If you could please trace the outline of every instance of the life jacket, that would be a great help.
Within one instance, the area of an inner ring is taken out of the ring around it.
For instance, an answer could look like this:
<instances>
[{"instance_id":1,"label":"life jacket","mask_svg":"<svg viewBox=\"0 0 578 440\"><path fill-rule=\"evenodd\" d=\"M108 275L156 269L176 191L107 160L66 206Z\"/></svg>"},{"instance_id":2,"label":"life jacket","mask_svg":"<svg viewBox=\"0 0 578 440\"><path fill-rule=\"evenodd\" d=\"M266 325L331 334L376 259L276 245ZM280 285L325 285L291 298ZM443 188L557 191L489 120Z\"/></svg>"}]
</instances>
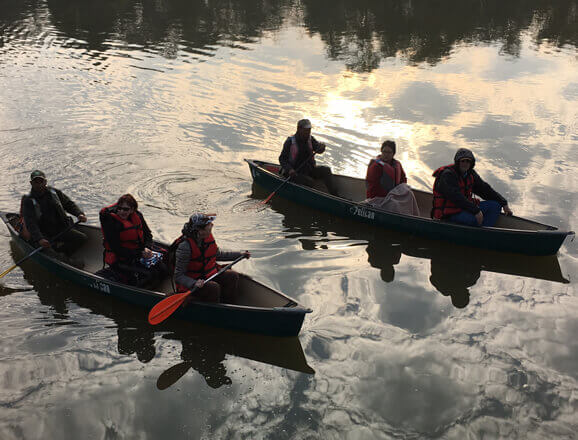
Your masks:
<instances>
[{"instance_id":1,"label":"life jacket","mask_svg":"<svg viewBox=\"0 0 578 440\"><path fill-rule=\"evenodd\" d=\"M22 212L22 207L25 200L29 198L31 200L34 207L35 215L37 221L40 221L42 214L40 206L37 200L30 194L22 197L21 201L20 210L20 219L15 229L19 232L21 237L26 240L30 240L31 235L25 223ZM64 219L68 218L65 210L59 198L57 193L54 188L48 187L47 186L47 190L51 196L53 202L60 214Z\"/></svg>"},{"instance_id":2,"label":"life jacket","mask_svg":"<svg viewBox=\"0 0 578 440\"><path fill-rule=\"evenodd\" d=\"M457 206L450 200L446 198L437 190L439 178L444 171L449 168L457 175L460 191L466 198L469 201L478 205L480 201L473 197L474 176L469 172L465 179L457 171L454 164L449 165L443 166L434 171L433 176L436 178L433 187L433 205L431 213L431 217L435 219L441 219L458 213L463 210Z\"/></svg>"},{"instance_id":3,"label":"life jacket","mask_svg":"<svg viewBox=\"0 0 578 440\"><path fill-rule=\"evenodd\" d=\"M125 220L120 217L116 212L116 208L117 204L114 204L101 209L100 214L103 215L107 215L111 217L121 224L123 228L120 232L120 242L122 247L129 249L138 249L144 246L144 233L140 216L135 211ZM103 238L103 245L105 249L104 254L104 262L110 265L122 260L122 258L115 254L108 244L104 231L101 227Z\"/></svg>"},{"instance_id":4,"label":"life jacket","mask_svg":"<svg viewBox=\"0 0 578 440\"><path fill-rule=\"evenodd\" d=\"M218 250L216 243L212 234L210 236L204 239L205 246L203 251L192 238L183 236L179 237L170 247L176 249L181 242L188 241L191 250L191 254L189 262L187 266L186 275L187 276L193 279L206 279L218 272L218 266L216 261L216 257ZM184 292L190 289L176 282L176 287L178 292Z\"/></svg>"},{"instance_id":5,"label":"life jacket","mask_svg":"<svg viewBox=\"0 0 578 440\"><path fill-rule=\"evenodd\" d=\"M298 146L296 137L295 135L290 137L291 141L290 154L290 165L294 168L298 165L297 162L299 154L299 146ZM311 157L313 154L313 149L311 137L310 135L307 141L307 145L310 155L307 157Z\"/></svg>"},{"instance_id":6,"label":"life jacket","mask_svg":"<svg viewBox=\"0 0 578 440\"><path fill-rule=\"evenodd\" d=\"M402 174L402 168L400 162L394 159L392 162L393 166L390 164L381 160L379 156L370 160L369 168L379 166L382 168L382 175L380 179L380 185L386 193L401 183ZM369 193L369 187L366 181L367 192L366 190L366 195L368 198L376 196Z\"/></svg>"}]
</instances>

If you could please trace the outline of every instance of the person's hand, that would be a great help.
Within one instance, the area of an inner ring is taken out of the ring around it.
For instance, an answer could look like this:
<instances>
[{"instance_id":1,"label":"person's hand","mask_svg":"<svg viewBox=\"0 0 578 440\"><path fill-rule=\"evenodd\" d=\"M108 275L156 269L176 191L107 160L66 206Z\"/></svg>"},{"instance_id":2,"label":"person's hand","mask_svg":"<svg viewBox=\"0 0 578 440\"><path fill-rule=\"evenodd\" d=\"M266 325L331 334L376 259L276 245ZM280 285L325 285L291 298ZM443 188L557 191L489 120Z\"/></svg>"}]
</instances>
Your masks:
<instances>
[{"instance_id":1,"label":"person's hand","mask_svg":"<svg viewBox=\"0 0 578 440\"><path fill-rule=\"evenodd\" d=\"M45 239L40 239L38 242L38 244L44 248L50 248L51 246L49 241Z\"/></svg>"},{"instance_id":2,"label":"person's hand","mask_svg":"<svg viewBox=\"0 0 578 440\"><path fill-rule=\"evenodd\" d=\"M322 154L325 150L326 149L326 145L323 143L319 143L317 147L316 153L318 154Z\"/></svg>"},{"instance_id":3,"label":"person's hand","mask_svg":"<svg viewBox=\"0 0 578 440\"><path fill-rule=\"evenodd\" d=\"M484 217L482 211L479 211L475 216L476 219L479 226L481 226L483 222Z\"/></svg>"},{"instance_id":4,"label":"person's hand","mask_svg":"<svg viewBox=\"0 0 578 440\"><path fill-rule=\"evenodd\" d=\"M512 216L513 214L512 210L510 209L508 205L504 205L502 208L504 212L507 216Z\"/></svg>"},{"instance_id":5,"label":"person's hand","mask_svg":"<svg viewBox=\"0 0 578 440\"><path fill-rule=\"evenodd\" d=\"M246 259L249 259L251 257L251 253L247 250L241 253Z\"/></svg>"},{"instance_id":6,"label":"person's hand","mask_svg":"<svg viewBox=\"0 0 578 440\"><path fill-rule=\"evenodd\" d=\"M151 258L153 254L151 250L147 248L144 248L143 252L142 250L142 257L147 258Z\"/></svg>"},{"instance_id":7,"label":"person's hand","mask_svg":"<svg viewBox=\"0 0 578 440\"><path fill-rule=\"evenodd\" d=\"M200 279L196 280L196 281L194 286L198 289L200 289L204 286L205 282L204 280Z\"/></svg>"},{"instance_id":8,"label":"person's hand","mask_svg":"<svg viewBox=\"0 0 578 440\"><path fill-rule=\"evenodd\" d=\"M294 169L290 169L288 173L289 177L291 177L295 176L296 172Z\"/></svg>"},{"instance_id":9,"label":"person's hand","mask_svg":"<svg viewBox=\"0 0 578 440\"><path fill-rule=\"evenodd\" d=\"M83 223L87 222L87 217L83 214L81 214L77 217L79 221Z\"/></svg>"}]
</instances>

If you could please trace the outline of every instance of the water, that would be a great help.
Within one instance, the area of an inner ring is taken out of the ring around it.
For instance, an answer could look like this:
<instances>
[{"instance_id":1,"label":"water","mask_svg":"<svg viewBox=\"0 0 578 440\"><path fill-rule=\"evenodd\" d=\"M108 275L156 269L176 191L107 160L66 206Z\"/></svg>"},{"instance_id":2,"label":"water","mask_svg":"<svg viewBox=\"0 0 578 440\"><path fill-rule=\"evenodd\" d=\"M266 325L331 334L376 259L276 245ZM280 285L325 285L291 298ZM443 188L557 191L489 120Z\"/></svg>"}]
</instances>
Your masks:
<instances>
[{"instance_id":1,"label":"water","mask_svg":"<svg viewBox=\"0 0 578 440\"><path fill-rule=\"evenodd\" d=\"M267 210L247 209L253 200L268 196L253 185L243 157L276 161L283 142L303 116L313 120L313 134L329 146L319 160L341 174L361 177L384 139L393 138L412 187L430 190L433 169L450 162L457 147L466 146L475 151L478 172L509 200L514 213L565 229L576 229L576 143L578 139L577 1L464 1L439 4L426 1L241 1L72 2L67 0L0 1L0 152L2 156L0 209L15 211L28 186L29 171L37 168L86 210L90 223L98 224L98 210L128 191L134 194L157 239L172 241L192 211L218 212L214 233L222 249L250 249L254 258L239 264L238 269L312 307L299 338L279 340L178 323L156 330L145 324L146 312L71 286L29 263L1 279L0 439L155 438L575 438L578 368L576 273L578 252L575 242L566 241L556 258L517 257L451 246L347 222L275 198ZM0 265L7 269L17 256L4 227L0 244Z\"/></svg>"}]
</instances>

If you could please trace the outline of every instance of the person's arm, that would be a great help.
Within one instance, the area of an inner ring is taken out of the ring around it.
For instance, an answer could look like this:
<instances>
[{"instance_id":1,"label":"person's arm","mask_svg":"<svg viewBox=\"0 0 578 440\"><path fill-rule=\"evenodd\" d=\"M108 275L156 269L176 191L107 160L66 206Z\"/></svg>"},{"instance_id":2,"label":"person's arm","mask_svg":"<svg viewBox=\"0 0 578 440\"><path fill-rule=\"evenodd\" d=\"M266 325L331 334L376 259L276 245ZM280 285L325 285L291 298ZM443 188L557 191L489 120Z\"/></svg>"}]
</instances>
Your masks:
<instances>
[{"instance_id":1,"label":"person's arm","mask_svg":"<svg viewBox=\"0 0 578 440\"><path fill-rule=\"evenodd\" d=\"M481 197L485 200L493 200L498 202L502 207L508 205L507 200L501 195L497 192L487 183L474 171L471 172L474 178L473 192Z\"/></svg>"},{"instance_id":2,"label":"person's arm","mask_svg":"<svg viewBox=\"0 0 578 440\"><path fill-rule=\"evenodd\" d=\"M377 197L380 193L382 189L381 187L380 180L383 170L383 169L376 161L371 161L368 167L366 178L366 184L367 188L366 195L369 198Z\"/></svg>"},{"instance_id":3,"label":"person's arm","mask_svg":"<svg viewBox=\"0 0 578 440\"><path fill-rule=\"evenodd\" d=\"M121 229L121 225L117 222L109 215L101 214L100 219L103 234L111 250L117 255L122 258L133 261L138 259L141 255L142 249L135 249L135 250L126 248L121 245L120 235Z\"/></svg>"},{"instance_id":4,"label":"person's arm","mask_svg":"<svg viewBox=\"0 0 578 440\"><path fill-rule=\"evenodd\" d=\"M76 204L61 191L55 188L54 189L65 211L71 214L80 219L80 215L81 216L85 217L84 214Z\"/></svg>"},{"instance_id":5,"label":"person's arm","mask_svg":"<svg viewBox=\"0 0 578 440\"><path fill-rule=\"evenodd\" d=\"M405 172L401 163L402 162L399 162L401 171L401 174L400 183L407 183L407 178Z\"/></svg>"},{"instance_id":6,"label":"person's arm","mask_svg":"<svg viewBox=\"0 0 578 440\"><path fill-rule=\"evenodd\" d=\"M475 215L480 211L479 207L474 203L470 202L460 191L458 177L452 170L446 169L440 176L438 184L438 191L445 197L454 203L458 207Z\"/></svg>"},{"instance_id":7,"label":"person's arm","mask_svg":"<svg viewBox=\"0 0 578 440\"><path fill-rule=\"evenodd\" d=\"M185 286L188 289L192 289L195 284L197 280L194 279L186 275L188 265L190 260L191 254L191 249L189 243L186 241L182 241L178 246L176 250L175 257L175 266L174 279L175 283Z\"/></svg>"},{"instance_id":8,"label":"person's arm","mask_svg":"<svg viewBox=\"0 0 578 440\"><path fill-rule=\"evenodd\" d=\"M325 151L326 145L323 143L318 142L312 135L311 137L312 147L314 152L317 154L321 154Z\"/></svg>"},{"instance_id":9,"label":"person's arm","mask_svg":"<svg viewBox=\"0 0 578 440\"><path fill-rule=\"evenodd\" d=\"M144 246L146 248L151 249L153 245L153 238L152 233L145 220L144 217L140 211L137 211L137 214L140 218L142 225L143 230Z\"/></svg>"},{"instance_id":10,"label":"person's arm","mask_svg":"<svg viewBox=\"0 0 578 440\"><path fill-rule=\"evenodd\" d=\"M40 230L37 220L34 205L31 197L27 197L25 196L22 201L22 216L27 229L30 233L31 237L31 241L37 242L45 238Z\"/></svg>"},{"instance_id":11,"label":"person's arm","mask_svg":"<svg viewBox=\"0 0 578 440\"><path fill-rule=\"evenodd\" d=\"M279 157L279 162L281 166L285 172L289 172L294 169L293 168L290 161L290 151L291 145L292 143L290 138L286 138L288 139L284 143L282 151Z\"/></svg>"}]
</instances>

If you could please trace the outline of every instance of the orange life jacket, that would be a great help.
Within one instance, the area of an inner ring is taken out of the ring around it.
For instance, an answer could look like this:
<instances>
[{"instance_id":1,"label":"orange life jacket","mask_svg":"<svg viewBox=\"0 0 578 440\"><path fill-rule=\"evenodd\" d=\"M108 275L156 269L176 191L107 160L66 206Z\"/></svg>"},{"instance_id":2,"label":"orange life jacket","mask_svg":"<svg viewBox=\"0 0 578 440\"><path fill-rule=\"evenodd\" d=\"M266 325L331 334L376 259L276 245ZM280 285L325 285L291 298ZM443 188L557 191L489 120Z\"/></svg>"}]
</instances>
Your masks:
<instances>
[{"instance_id":1,"label":"orange life jacket","mask_svg":"<svg viewBox=\"0 0 578 440\"><path fill-rule=\"evenodd\" d=\"M459 184L460 192L465 196L467 200L477 205L479 204L479 200L473 197L474 176L469 172L465 180L457 171L454 164L449 165L443 166L434 171L433 176L436 178L433 187L433 205L431 213L431 217L435 219L439 219L456 214L463 210L457 206L450 200L445 197L437 190L439 178L444 170L449 168L457 175Z\"/></svg>"},{"instance_id":2,"label":"orange life jacket","mask_svg":"<svg viewBox=\"0 0 578 440\"><path fill-rule=\"evenodd\" d=\"M115 209L117 205L115 204L101 209L100 214L108 215L117 221L122 224L123 228L120 233L120 242L122 247L129 249L137 249L144 246L144 233L140 216L135 211L125 220L123 219L117 214ZM121 261L123 259L115 254L110 247L103 232L103 244L105 249L104 258L105 263L112 265L117 261Z\"/></svg>"},{"instance_id":3,"label":"orange life jacket","mask_svg":"<svg viewBox=\"0 0 578 440\"><path fill-rule=\"evenodd\" d=\"M187 266L186 275L187 276L193 279L206 279L218 272L218 266L216 261L216 257L218 250L216 243L212 234L210 236L204 239L205 246L202 250L192 238L182 236L177 239L177 246L183 241L188 241L191 249L191 254L189 262ZM178 292L183 292L188 290L188 288L177 283L176 286Z\"/></svg>"},{"instance_id":4,"label":"orange life jacket","mask_svg":"<svg viewBox=\"0 0 578 440\"><path fill-rule=\"evenodd\" d=\"M369 174L369 168L377 167L381 167L383 174L387 175L391 181L393 185L389 190L384 186L382 182L383 176L380 180L380 186L384 190L377 194L370 193L370 189L368 185L366 192L366 198L383 197L388 194L386 193L390 190L401 183L402 174L402 170L400 162L394 159L393 162L393 166L388 163L381 160L379 156L376 158L371 159L368 169Z\"/></svg>"}]
</instances>

